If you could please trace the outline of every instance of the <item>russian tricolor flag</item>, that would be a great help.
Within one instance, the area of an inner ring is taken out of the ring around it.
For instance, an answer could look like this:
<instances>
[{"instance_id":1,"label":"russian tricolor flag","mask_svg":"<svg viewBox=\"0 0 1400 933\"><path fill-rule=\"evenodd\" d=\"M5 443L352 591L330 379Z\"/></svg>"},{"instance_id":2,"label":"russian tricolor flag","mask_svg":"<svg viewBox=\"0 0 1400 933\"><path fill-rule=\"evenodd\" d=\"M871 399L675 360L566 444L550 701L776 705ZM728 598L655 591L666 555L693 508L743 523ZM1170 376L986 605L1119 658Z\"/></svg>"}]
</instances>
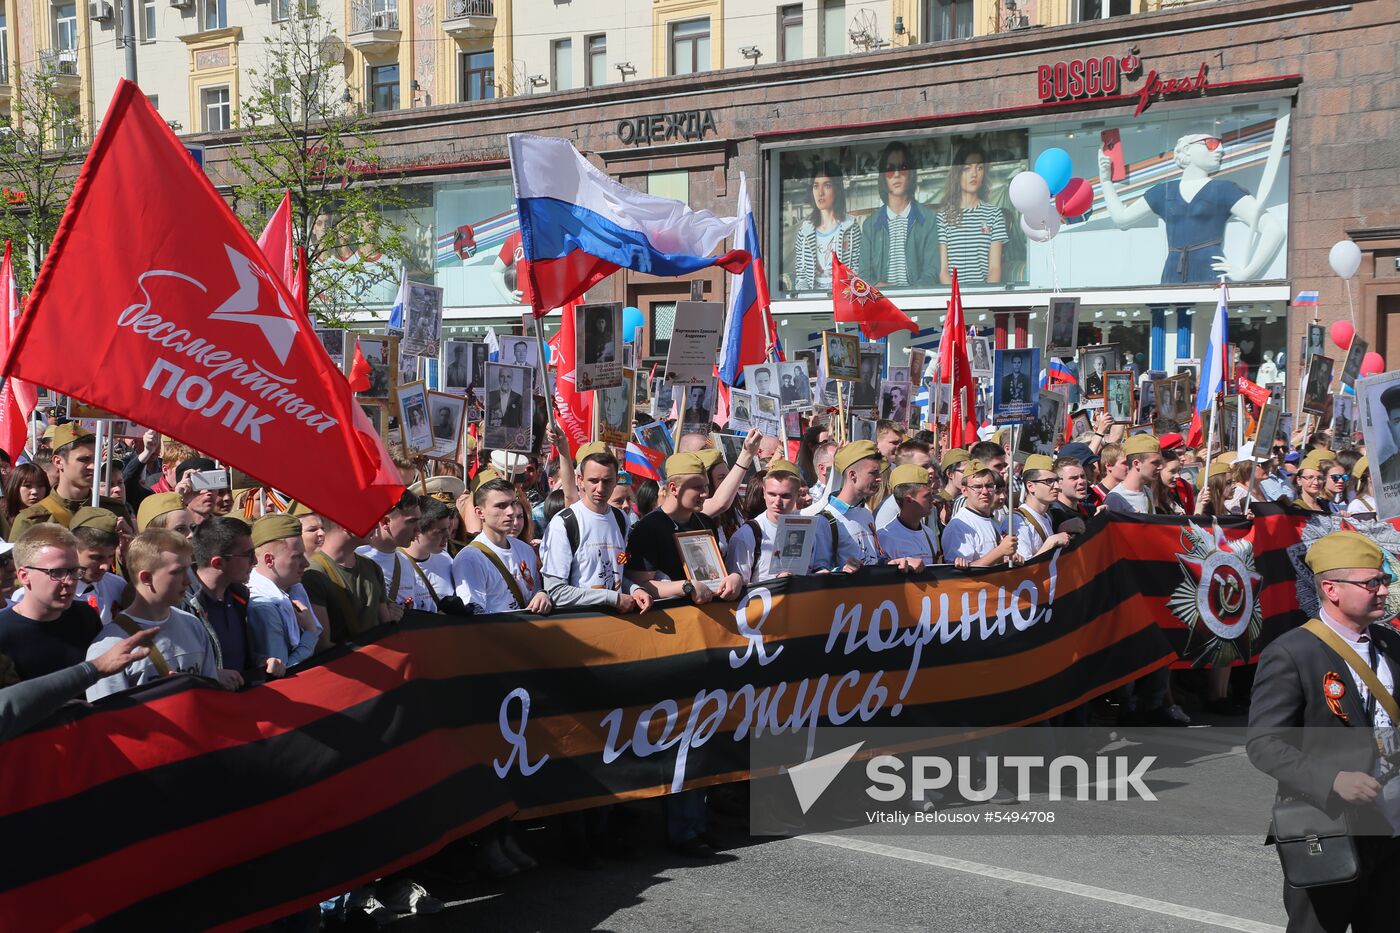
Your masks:
<instances>
[{"instance_id":1,"label":"russian tricolor flag","mask_svg":"<svg viewBox=\"0 0 1400 933\"><path fill-rule=\"evenodd\" d=\"M735 249L748 252L753 259L742 271L731 276L731 298L721 338L718 372L721 382L728 386L736 385L744 366L768 362L768 346L777 344L769 307L769 298L760 249L760 242L748 192L745 174L741 172L738 200L738 213L741 224L734 242Z\"/></svg>"},{"instance_id":2,"label":"russian tricolor flag","mask_svg":"<svg viewBox=\"0 0 1400 933\"><path fill-rule=\"evenodd\" d=\"M1041 388L1050 388L1055 385L1060 384L1076 385L1077 381L1072 371L1059 359L1052 358L1042 376Z\"/></svg>"},{"instance_id":3,"label":"russian tricolor flag","mask_svg":"<svg viewBox=\"0 0 1400 933\"><path fill-rule=\"evenodd\" d=\"M664 457L662 453L650 447L645 447L634 441L629 441L626 448L624 469L628 473L660 482L662 465L664 461Z\"/></svg>"},{"instance_id":4,"label":"russian tricolor flag","mask_svg":"<svg viewBox=\"0 0 1400 933\"><path fill-rule=\"evenodd\" d=\"M708 211L693 211L680 202L639 192L620 184L592 165L565 139L513 133L508 138L523 250L529 264L534 312L538 317L583 295L587 289L620 267L661 277L679 277L717 264L735 274L748 264L750 255L737 249L718 257L710 255L725 239L739 234L741 219L717 217Z\"/></svg>"},{"instance_id":5,"label":"russian tricolor flag","mask_svg":"<svg viewBox=\"0 0 1400 933\"><path fill-rule=\"evenodd\" d=\"M1188 432L1187 443L1190 447L1201 443L1205 422L1203 414L1209 411L1219 394L1224 388L1224 381L1227 377L1227 352L1228 289L1222 279L1216 312L1212 322L1207 349L1202 359L1202 367L1192 421Z\"/></svg>"}]
</instances>

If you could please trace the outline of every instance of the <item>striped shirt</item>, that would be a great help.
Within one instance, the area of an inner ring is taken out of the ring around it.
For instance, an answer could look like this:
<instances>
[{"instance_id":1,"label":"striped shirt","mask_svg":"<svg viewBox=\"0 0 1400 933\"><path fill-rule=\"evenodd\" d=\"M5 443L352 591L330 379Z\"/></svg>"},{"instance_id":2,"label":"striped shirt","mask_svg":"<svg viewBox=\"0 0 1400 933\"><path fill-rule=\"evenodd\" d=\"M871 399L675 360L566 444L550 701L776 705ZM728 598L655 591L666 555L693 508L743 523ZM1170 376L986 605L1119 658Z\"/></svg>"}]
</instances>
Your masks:
<instances>
[{"instance_id":1,"label":"striped shirt","mask_svg":"<svg viewBox=\"0 0 1400 933\"><path fill-rule=\"evenodd\" d=\"M960 222L951 226L943 213L939 213L937 222L940 241L947 246L948 264L950 269L956 268L962 284L986 282L989 271L990 244L995 241L1006 242L1008 238L1004 216L1001 210L990 204L983 202L976 207L962 211Z\"/></svg>"},{"instance_id":2,"label":"striped shirt","mask_svg":"<svg viewBox=\"0 0 1400 933\"><path fill-rule=\"evenodd\" d=\"M908 233L909 219L912 203L911 201L902 212L896 213L887 206L886 210L889 222L889 253L886 284L891 287L905 287L909 285L906 263L906 244Z\"/></svg>"}]
</instances>

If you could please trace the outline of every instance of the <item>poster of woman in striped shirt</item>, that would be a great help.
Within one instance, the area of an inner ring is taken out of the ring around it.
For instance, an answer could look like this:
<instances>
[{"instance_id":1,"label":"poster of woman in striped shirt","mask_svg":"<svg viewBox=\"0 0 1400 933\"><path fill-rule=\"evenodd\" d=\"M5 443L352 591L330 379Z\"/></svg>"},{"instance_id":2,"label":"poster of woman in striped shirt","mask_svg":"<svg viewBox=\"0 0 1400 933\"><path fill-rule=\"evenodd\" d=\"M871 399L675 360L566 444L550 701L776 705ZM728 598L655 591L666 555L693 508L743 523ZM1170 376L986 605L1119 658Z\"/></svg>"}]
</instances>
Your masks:
<instances>
[{"instance_id":1,"label":"poster of woman in striped shirt","mask_svg":"<svg viewBox=\"0 0 1400 933\"><path fill-rule=\"evenodd\" d=\"M841 167L834 162L824 161L814 170L808 195L810 212L797 231L795 286L801 290L819 289L828 291L832 285L832 252L848 266L860 269L861 251L861 228L856 218L848 212L845 179Z\"/></svg>"},{"instance_id":2,"label":"poster of woman in striped shirt","mask_svg":"<svg viewBox=\"0 0 1400 933\"><path fill-rule=\"evenodd\" d=\"M1009 240L1005 215L1001 209L988 201L989 169L987 154L980 142L974 139L961 143L956 150L945 185L945 192L938 214L938 228L942 283L952 283L952 269L957 268L961 285L1003 282L1003 249Z\"/></svg>"}]
</instances>

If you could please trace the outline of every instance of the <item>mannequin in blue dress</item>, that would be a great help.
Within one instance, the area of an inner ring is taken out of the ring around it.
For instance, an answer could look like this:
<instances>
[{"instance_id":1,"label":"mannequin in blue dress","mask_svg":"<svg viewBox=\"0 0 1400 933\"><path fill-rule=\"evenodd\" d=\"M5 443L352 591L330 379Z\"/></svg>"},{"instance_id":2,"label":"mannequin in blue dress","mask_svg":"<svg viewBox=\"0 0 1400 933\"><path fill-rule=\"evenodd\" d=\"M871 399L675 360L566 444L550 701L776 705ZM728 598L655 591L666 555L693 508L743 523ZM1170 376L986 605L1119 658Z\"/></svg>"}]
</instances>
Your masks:
<instances>
[{"instance_id":1,"label":"mannequin in blue dress","mask_svg":"<svg viewBox=\"0 0 1400 933\"><path fill-rule=\"evenodd\" d=\"M1168 253L1161 277L1161 283L1210 283L1223 275L1233 281L1254 281L1264 272L1286 239L1283 225L1264 208L1263 204L1235 182L1212 177L1220 170L1224 153L1222 140L1205 134L1193 134L1181 137L1174 148L1175 161L1182 170L1181 178L1152 186L1140 199L1124 206L1111 179L1112 163L1102 149L1099 154L1100 185L1110 219L1123 230L1160 217L1167 227ZM1223 239L1227 223L1233 216L1259 234L1251 253L1238 262L1223 256Z\"/></svg>"}]
</instances>

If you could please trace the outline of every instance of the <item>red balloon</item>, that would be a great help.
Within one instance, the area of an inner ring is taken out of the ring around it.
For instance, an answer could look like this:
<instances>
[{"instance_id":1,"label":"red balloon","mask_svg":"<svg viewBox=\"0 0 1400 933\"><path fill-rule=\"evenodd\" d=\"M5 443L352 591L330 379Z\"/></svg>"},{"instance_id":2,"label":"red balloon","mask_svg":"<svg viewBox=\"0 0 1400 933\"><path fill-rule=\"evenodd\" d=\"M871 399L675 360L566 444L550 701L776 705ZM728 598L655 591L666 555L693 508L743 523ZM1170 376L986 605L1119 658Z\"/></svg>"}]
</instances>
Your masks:
<instances>
[{"instance_id":1,"label":"red balloon","mask_svg":"<svg viewBox=\"0 0 1400 933\"><path fill-rule=\"evenodd\" d=\"M1339 320L1330 327L1330 337L1338 349L1345 351L1349 349L1354 335L1354 328L1348 320Z\"/></svg>"},{"instance_id":2,"label":"red balloon","mask_svg":"<svg viewBox=\"0 0 1400 933\"><path fill-rule=\"evenodd\" d=\"M1082 216L1090 210L1093 200L1093 191L1091 186L1086 180L1079 178L1071 178L1064 188L1055 196L1056 207L1061 216L1066 219Z\"/></svg>"},{"instance_id":3,"label":"red balloon","mask_svg":"<svg viewBox=\"0 0 1400 933\"><path fill-rule=\"evenodd\" d=\"M1383 358L1378 352L1370 351L1363 357L1359 373L1363 376L1368 376L1378 374L1384 371L1385 363Z\"/></svg>"}]
</instances>

